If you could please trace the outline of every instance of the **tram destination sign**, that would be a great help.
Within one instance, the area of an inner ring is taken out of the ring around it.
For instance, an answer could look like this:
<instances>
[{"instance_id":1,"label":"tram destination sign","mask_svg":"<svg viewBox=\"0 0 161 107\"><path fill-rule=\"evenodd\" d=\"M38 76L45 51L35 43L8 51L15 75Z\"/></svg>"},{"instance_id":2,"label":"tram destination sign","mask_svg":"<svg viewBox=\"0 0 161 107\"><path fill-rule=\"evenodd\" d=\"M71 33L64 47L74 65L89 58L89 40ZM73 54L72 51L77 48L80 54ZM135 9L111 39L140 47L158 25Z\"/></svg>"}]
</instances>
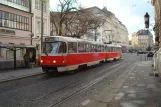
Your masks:
<instances>
[{"instance_id":1,"label":"tram destination sign","mask_svg":"<svg viewBox=\"0 0 161 107\"><path fill-rule=\"evenodd\" d=\"M1 29L0 28L0 33L4 34L8 34L15 35L17 33L13 30Z\"/></svg>"}]
</instances>

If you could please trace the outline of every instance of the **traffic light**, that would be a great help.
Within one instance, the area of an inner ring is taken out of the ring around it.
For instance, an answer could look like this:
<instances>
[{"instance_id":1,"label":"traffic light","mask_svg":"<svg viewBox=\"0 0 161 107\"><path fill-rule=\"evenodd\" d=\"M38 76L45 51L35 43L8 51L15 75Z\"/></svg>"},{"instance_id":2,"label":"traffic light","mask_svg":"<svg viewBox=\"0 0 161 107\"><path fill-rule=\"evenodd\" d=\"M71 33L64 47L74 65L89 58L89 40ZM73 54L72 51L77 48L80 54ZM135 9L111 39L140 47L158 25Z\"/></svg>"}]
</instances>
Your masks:
<instances>
[{"instance_id":1,"label":"traffic light","mask_svg":"<svg viewBox=\"0 0 161 107\"><path fill-rule=\"evenodd\" d=\"M149 28L149 17L150 17L148 13L146 12L145 16L144 14L145 26L147 28Z\"/></svg>"}]
</instances>

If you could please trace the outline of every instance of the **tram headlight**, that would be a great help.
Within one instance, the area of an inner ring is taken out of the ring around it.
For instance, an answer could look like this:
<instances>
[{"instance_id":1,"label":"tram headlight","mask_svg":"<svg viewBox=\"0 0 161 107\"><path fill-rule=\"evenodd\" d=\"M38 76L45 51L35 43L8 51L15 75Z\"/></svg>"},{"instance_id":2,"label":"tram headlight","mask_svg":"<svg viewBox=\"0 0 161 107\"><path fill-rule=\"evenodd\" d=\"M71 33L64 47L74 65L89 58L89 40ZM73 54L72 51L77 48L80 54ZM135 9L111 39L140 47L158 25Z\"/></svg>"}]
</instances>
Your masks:
<instances>
[{"instance_id":1,"label":"tram headlight","mask_svg":"<svg viewBox=\"0 0 161 107\"><path fill-rule=\"evenodd\" d=\"M56 60L54 60L53 63L56 63Z\"/></svg>"},{"instance_id":2,"label":"tram headlight","mask_svg":"<svg viewBox=\"0 0 161 107\"><path fill-rule=\"evenodd\" d=\"M42 63L43 63L43 60L39 61Z\"/></svg>"}]
</instances>

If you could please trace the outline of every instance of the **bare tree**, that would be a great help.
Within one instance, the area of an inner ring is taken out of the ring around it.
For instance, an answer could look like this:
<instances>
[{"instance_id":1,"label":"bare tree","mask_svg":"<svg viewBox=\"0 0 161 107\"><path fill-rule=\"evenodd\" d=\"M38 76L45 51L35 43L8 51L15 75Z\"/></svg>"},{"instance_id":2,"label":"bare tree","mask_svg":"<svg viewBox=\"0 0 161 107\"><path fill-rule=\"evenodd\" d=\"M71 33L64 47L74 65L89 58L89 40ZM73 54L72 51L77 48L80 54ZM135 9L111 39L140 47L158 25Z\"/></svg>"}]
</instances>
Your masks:
<instances>
[{"instance_id":1,"label":"bare tree","mask_svg":"<svg viewBox=\"0 0 161 107\"><path fill-rule=\"evenodd\" d=\"M52 35L54 31L53 31L55 27L56 34L61 36L63 33L63 25L66 20L68 13L70 13L72 11L77 10L77 7L75 6L73 6L77 4L77 0L59 0L59 4L57 6L57 12L51 12L51 33Z\"/></svg>"},{"instance_id":2,"label":"bare tree","mask_svg":"<svg viewBox=\"0 0 161 107\"><path fill-rule=\"evenodd\" d=\"M51 34L52 36L54 31L57 35L63 36L61 35L72 36L77 36L79 37L89 33L89 30L95 30L104 24L104 23L106 19L104 14L101 10L102 13L99 14L94 12L93 8L89 8L85 9L81 7L75 7L74 8L73 3L76 3L76 0L64 0L64 2L61 2L61 0L59 0L60 4L58 10L62 10L59 12L51 12Z\"/></svg>"}]
</instances>

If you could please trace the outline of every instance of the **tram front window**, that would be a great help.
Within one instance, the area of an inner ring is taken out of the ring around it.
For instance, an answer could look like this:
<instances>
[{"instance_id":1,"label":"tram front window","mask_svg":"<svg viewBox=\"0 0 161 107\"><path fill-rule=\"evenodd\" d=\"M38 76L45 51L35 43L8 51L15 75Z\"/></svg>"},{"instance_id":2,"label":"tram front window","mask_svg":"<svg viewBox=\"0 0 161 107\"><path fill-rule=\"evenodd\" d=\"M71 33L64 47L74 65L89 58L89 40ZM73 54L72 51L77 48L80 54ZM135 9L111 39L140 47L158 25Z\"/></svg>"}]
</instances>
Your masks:
<instances>
[{"instance_id":1,"label":"tram front window","mask_svg":"<svg viewBox=\"0 0 161 107\"><path fill-rule=\"evenodd\" d=\"M44 42L43 45L43 53L48 54L53 54L66 53L66 49L67 51L66 47L66 43L64 42L54 41L56 42Z\"/></svg>"}]
</instances>

